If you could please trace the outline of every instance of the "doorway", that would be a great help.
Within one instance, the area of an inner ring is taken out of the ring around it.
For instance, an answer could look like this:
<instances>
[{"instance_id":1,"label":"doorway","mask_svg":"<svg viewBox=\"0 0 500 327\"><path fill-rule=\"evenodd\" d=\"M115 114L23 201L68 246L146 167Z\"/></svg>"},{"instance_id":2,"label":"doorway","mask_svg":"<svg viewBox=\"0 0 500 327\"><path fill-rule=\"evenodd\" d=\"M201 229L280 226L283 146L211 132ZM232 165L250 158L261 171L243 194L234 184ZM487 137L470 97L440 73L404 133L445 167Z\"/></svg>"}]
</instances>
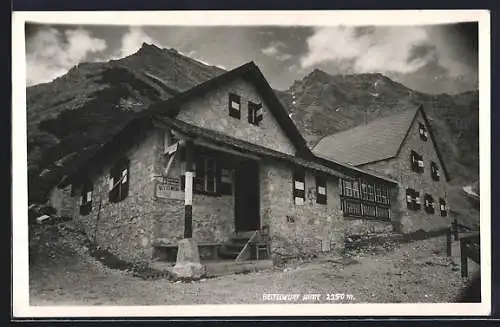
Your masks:
<instances>
[{"instance_id":1,"label":"doorway","mask_svg":"<svg viewBox=\"0 0 500 327\"><path fill-rule=\"evenodd\" d=\"M238 164L235 171L235 232L241 232L259 230L260 228L260 213L259 166L257 161L253 160L245 160Z\"/></svg>"}]
</instances>

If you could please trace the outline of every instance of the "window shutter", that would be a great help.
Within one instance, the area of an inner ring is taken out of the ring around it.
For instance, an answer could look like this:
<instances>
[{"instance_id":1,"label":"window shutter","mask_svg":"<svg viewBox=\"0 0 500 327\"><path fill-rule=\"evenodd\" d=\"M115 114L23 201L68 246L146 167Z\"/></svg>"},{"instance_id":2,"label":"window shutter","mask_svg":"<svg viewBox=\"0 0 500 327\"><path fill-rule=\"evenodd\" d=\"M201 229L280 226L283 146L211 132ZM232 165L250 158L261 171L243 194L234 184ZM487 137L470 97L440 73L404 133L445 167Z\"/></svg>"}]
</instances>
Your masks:
<instances>
[{"instance_id":1,"label":"window shutter","mask_svg":"<svg viewBox=\"0 0 500 327\"><path fill-rule=\"evenodd\" d=\"M413 199L414 193L413 189L407 188L406 191L406 198L407 208L411 210L414 210L414 204Z\"/></svg>"},{"instance_id":2,"label":"window shutter","mask_svg":"<svg viewBox=\"0 0 500 327\"><path fill-rule=\"evenodd\" d=\"M439 169L436 163L435 162L431 162L431 175L434 180L439 181L440 178Z\"/></svg>"},{"instance_id":3,"label":"window shutter","mask_svg":"<svg viewBox=\"0 0 500 327\"><path fill-rule=\"evenodd\" d=\"M303 205L305 202L305 175L304 171L300 171L296 170L293 174L293 194L294 204L299 205Z\"/></svg>"},{"instance_id":4,"label":"window shutter","mask_svg":"<svg viewBox=\"0 0 500 327\"><path fill-rule=\"evenodd\" d=\"M229 115L232 117L239 119L241 118L241 97L233 93L229 93L228 103L228 107Z\"/></svg>"},{"instance_id":5,"label":"window shutter","mask_svg":"<svg viewBox=\"0 0 500 327\"><path fill-rule=\"evenodd\" d=\"M420 138L425 141L427 141L428 138L428 134L425 125L423 123L419 123L419 130Z\"/></svg>"},{"instance_id":6,"label":"window shutter","mask_svg":"<svg viewBox=\"0 0 500 327\"><path fill-rule=\"evenodd\" d=\"M128 196L129 187L130 181L130 163L128 159L122 159L111 169L110 174L110 179L109 186L111 189L108 194L110 202L118 202L122 200Z\"/></svg>"},{"instance_id":7,"label":"window shutter","mask_svg":"<svg viewBox=\"0 0 500 327\"><path fill-rule=\"evenodd\" d=\"M418 191L414 191L414 210L419 210L421 207L421 203L420 192Z\"/></svg>"},{"instance_id":8,"label":"window shutter","mask_svg":"<svg viewBox=\"0 0 500 327\"><path fill-rule=\"evenodd\" d=\"M414 171L416 171L417 165L417 156L415 152L413 151L411 151L410 158L411 169Z\"/></svg>"},{"instance_id":9,"label":"window shutter","mask_svg":"<svg viewBox=\"0 0 500 327\"><path fill-rule=\"evenodd\" d=\"M248 122L252 124L255 124L255 104L253 102L249 101L248 102Z\"/></svg>"},{"instance_id":10,"label":"window shutter","mask_svg":"<svg viewBox=\"0 0 500 327\"><path fill-rule=\"evenodd\" d=\"M321 204L327 204L327 194L326 181L324 177L322 176L317 176L315 177L316 181L316 203Z\"/></svg>"},{"instance_id":11,"label":"window shutter","mask_svg":"<svg viewBox=\"0 0 500 327\"><path fill-rule=\"evenodd\" d=\"M262 103L257 104L251 101L248 101L248 122L255 125L259 125L259 124L262 119Z\"/></svg>"},{"instance_id":12,"label":"window shutter","mask_svg":"<svg viewBox=\"0 0 500 327\"><path fill-rule=\"evenodd\" d=\"M120 190L120 200L124 199L128 196L130 180L130 164L129 160L126 160L123 165L123 167L121 171L121 175L120 177L121 181Z\"/></svg>"},{"instance_id":13,"label":"window shutter","mask_svg":"<svg viewBox=\"0 0 500 327\"><path fill-rule=\"evenodd\" d=\"M80 204L80 214L83 215L87 215L91 212L92 208L92 196L93 186L91 182L87 181L85 181L82 185L82 189L79 202Z\"/></svg>"},{"instance_id":14,"label":"window shutter","mask_svg":"<svg viewBox=\"0 0 500 327\"><path fill-rule=\"evenodd\" d=\"M425 194L425 198L424 196L425 202L425 210L426 212L431 214L434 213L434 202L432 196L429 194Z\"/></svg>"},{"instance_id":15,"label":"window shutter","mask_svg":"<svg viewBox=\"0 0 500 327\"><path fill-rule=\"evenodd\" d=\"M256 111L255 116L256 124L259 125L259 124L263 119L263 107L262 103L260 103L256 105Z\"/></svg>"}]
</instances>

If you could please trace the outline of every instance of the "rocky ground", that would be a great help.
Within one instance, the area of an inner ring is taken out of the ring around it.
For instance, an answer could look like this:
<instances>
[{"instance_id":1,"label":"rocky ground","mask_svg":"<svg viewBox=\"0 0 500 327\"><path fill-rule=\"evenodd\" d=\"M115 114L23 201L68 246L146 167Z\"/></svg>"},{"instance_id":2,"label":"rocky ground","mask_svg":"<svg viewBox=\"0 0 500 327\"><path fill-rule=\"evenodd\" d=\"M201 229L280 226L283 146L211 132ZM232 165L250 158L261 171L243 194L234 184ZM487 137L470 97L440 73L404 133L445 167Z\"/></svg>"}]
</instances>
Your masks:
<instances>
[{"instance_id":1,"label":"rocky ground","mask_svg":"<svg viewBox=\"0 0 500 327\"><path fill-rule=\"evenodd\" d=\"M296 262L280 268L245 274L230 275L190 282L175 282L162 278L146 280L135 276L131 271L108 268L90 254L83 235L73 232L67 222L37 234L36 241L37 246L33 246L30 267L30 305L157 305L186 304L221 304L284 303L278 299L264 299L265 294L302 294L294 303L309 303L313 302L343 303L454 302L467 281L461 278L458 258L446 258L445 238L441 237L399 245L395 248L372 252L351 253L343 257L322 257L309 262ZM303 294L320 294L320 299L302 300ZM478 271L478 266L471 262L469 270L471 276Z\"/></svg>"}]
</instances>

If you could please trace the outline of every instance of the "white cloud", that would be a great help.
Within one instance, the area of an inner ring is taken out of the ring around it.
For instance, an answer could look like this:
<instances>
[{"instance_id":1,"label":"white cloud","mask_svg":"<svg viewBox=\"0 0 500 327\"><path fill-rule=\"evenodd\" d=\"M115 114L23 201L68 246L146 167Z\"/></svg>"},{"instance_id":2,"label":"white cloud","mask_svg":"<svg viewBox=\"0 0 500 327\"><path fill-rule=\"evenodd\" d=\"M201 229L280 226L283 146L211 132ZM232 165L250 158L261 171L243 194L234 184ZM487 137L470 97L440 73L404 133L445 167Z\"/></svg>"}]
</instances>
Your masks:
<instances>
[{"instance_id":1,"label":"white cloud","mask_svg":"<svg viewBox=\"0 0 500 327\"><path fill-rule=\"evenodd\" d=\"M348 65L356 73L371 72L383 72L412 73L433 61L454 72L459 71L463 65L457 61L450 60L445 40L431 27L415 27L401 26L399 27L376 27L370 28L342 27L329 27L317 28L314 34L307 39L308 51L300 60L301 66L305 68L324 63L333 63L342 66ZM418 47L422 50L417 54Z\"/></svg>"},{"instance_id":2,"label":"white cloud","mask_svg":"<svg viewBox=\"0 0 500 327\"><path fill-rule=\"evenodd\" d=\"M73 29L67 30L63 33L54 28L46 28L39 31L28 40L26 49L27 81L27 85L31 85L50 81L57 77L66 73L70 68L86 59L88 54L103 51L107 48L105 40L92 37L88 31L83 29Z\"/></svg>"},{"instance_id":3,"label":"white cloud","mask_svg":"<svg viewBox=\"0 0 500 327\"><path fill-rule=\"evenodd\" d=\"M290 54L285 52L286 46L283 42L279 41L272 41L266 48L262 49L261 50L262 53L267 56L276 58L277 60L281 61L285 61L293 57Z\"/></svg>"},{"instance_id":4,"label":"white cloud","mask_svg":"<svg viewBox=\"0 0 500 327\"><path fill-rule=\"evenodd\" d=\"M408 62L409 55L414 46L423 44L430 39L427 32L424 28L414 27L379 27L371 29L362 34L356 27L325 27L316 29L314 34L307 41L309 51L301 60L302 67L310 67L324 62L351 61L355 72L392 71L406 73L415 71L424 65L427 58L423 58Z\"/></svg>"}]
</instances>

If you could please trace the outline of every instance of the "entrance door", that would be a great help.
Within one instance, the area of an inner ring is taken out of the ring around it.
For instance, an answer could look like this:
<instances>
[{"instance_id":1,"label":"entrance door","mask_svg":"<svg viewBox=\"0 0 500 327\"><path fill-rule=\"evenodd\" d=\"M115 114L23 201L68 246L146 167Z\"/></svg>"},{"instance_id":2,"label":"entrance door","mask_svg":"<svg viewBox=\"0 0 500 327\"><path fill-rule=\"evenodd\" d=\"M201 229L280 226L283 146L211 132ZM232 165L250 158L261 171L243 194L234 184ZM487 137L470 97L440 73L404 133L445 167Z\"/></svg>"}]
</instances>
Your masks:
<instances>
[{"instance_id":1,"label":"entrance door","mask_svg":"<svg viewBox=\"0 0 500 327\"><path fill-rule=\"evenodd\" d=\"M235 224L236 232L251 231L260 229L260 207L259 184L259 167L257 162L253 160L247 160L242 162L236 167L235 176Z\"/></svg>"}]
</instances>

